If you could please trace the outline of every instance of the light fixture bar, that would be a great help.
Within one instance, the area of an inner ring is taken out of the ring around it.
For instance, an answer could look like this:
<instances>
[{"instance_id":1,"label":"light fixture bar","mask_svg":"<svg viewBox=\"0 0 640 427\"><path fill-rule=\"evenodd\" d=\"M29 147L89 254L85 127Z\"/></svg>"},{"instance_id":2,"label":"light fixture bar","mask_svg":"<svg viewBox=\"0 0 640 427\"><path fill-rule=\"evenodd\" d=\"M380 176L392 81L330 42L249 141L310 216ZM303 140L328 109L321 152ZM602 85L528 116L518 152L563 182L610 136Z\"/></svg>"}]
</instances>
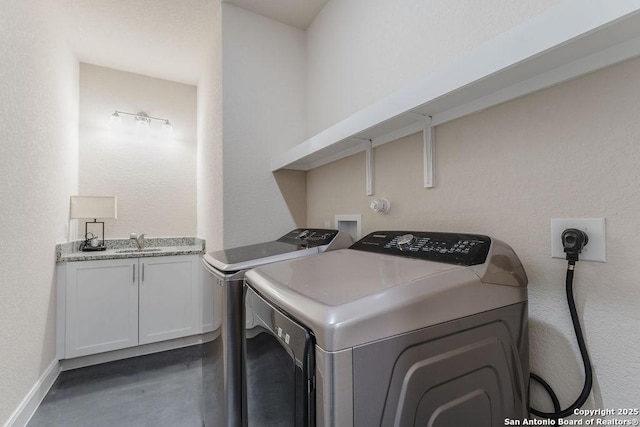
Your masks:
<instances>
[{"instance_id":1,"label":"light fixture bar","mask_svg":"<svg viewBox=\"0 0 640 427\"><path fill-rule=\"evenodd\" d=\"M117 119L122 115L126 115L134 117L136 121L143 122L150 125L151 120L155 120L163 122L163 129L171 129L172 125L168 119L161 118L149 116L144 112L134 113L130 113L116 110L112 115L112 118Z\"/></svg>"}]
</instances>

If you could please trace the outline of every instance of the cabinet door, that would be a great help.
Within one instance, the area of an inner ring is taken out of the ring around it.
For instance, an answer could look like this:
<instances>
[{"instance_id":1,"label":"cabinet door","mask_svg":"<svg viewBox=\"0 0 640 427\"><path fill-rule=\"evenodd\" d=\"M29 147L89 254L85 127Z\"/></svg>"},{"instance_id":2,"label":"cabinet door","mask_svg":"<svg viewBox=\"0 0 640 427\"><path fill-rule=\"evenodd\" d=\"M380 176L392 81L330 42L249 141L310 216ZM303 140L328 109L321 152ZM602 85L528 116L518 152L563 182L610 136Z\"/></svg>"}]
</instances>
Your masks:
<instances>
[{"instance_id":1,"label":"cabinet door","mask_svg":"<svg viewBox=\"0 0 640 427\"><path fill-rule=\"evenodd\" d=\"M199 284L198 255L185 255L183 256L154 257L140 258L139 321L139 343L144 344L191 335L200 333L199 323L200 311L198 306L199 294Z\"/></svg>"},{"instance_id":2,"label":"cabinet door","mask_svg":"<svg viewBox=\"0 0 640 427\"><path fill-rule=\"evenodd\" d=\"M124 259L122 260L110 260L69 262L67 266L66 289L66 334L65 357L67 358L114 350L137 345L138 341L138 300L137 259Z\"/></svg>"}]
</instances>

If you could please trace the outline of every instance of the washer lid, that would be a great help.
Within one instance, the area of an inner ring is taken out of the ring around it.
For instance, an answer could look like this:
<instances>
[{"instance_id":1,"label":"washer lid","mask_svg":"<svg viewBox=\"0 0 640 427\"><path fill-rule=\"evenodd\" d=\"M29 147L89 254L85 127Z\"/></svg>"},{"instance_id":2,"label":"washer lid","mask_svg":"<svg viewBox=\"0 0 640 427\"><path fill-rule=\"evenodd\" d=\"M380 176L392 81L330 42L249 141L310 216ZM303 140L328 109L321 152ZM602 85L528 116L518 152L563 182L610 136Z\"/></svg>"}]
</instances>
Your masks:
<instances>
[{"instance_id":1,"label":"washer lid","mask_svg":"<svg viewBox=\"0 0 640 427\"><path fill-rule=\"evenodd\" d=\"M243 270L269 263L291 259L302 256L318 253L318 247L305 248L301 246L277 241L271 241L257 244L239 247L218 251L210 252L204 255L204 261L221 271L227 272Z\"/></svg>"},{"instance_id":2,"label":"washer lid","mask_svg":"<svg viewBox=\"0 0 640 427\"><path fill-rule=\"evenodd\" d=\"M470 267L466 267L348 249L323 253L312 257L259 267L246 273L246 282L266 299L311 329L315 335L317 344L326 351L336 351L444 322L526 300L526 288L483 283Z\"/></svg>"},{"instance_id":3,"label":"washer lid","mask_svg":"<svg viewBox=\"0 0 640 427\"><path fill-rule=\"evenodd\" d=\"M205 262L217 270L228 273L247 269L270 263L306 256L332 249L338 249L348 247L351 243L350 237L344 233L337 230L305 228L307 229L294 229L277 240L251 245L210 252L203 257Z\"/></svg>"}]
</instances>

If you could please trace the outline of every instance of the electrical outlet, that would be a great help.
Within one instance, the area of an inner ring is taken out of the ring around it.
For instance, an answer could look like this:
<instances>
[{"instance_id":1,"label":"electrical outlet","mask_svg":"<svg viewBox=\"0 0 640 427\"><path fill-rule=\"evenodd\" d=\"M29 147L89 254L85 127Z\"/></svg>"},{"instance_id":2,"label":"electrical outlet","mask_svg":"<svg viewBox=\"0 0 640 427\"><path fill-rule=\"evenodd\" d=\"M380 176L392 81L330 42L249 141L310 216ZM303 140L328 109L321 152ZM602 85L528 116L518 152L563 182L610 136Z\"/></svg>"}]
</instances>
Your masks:
<instances>
[{"instance_id":1,"label":"electrical outlet","mask_svg":"<svg viewBox=\"0 0 640 427\"><path fill-rule=\"evenodd\" d=\"M579 257L580 261L591 261L606 262L605 218L551 218L551 241L552 257L565 259L566 255L562 244L561 236L563 231L568 228L575 228L586 232L588 236L588 242L583 249Z\"/></svg>"}]
</instances>

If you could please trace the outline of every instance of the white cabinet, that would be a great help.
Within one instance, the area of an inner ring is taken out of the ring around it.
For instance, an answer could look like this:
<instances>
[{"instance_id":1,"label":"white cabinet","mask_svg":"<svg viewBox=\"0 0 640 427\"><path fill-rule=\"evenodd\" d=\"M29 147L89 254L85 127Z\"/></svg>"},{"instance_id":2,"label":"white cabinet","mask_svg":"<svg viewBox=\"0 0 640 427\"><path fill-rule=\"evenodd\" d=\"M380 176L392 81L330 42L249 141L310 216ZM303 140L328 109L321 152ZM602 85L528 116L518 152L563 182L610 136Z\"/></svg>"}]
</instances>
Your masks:
<instances>
[{"instance_id":1,"label":"white cabinet","mask_svg":"<svg viewBox=\"0 0 640 427\"><path fill-rule=\"evenodd\" d=\"M199 255L179 255L173 256L69 262L59 265L58 332L58 358L65 359L82 356L198 334L201 332L200 282Z\"/></svg>"},{"instance_id":2,"label":"white cabinet","mask_svg":"<svg viewBox=\"0 0 640 427\"><path fill-rule=\"evenodd\" d=\"M199 291L197 276L199 266L192 256L184 256L140 258L139 307L139 344L145 344L199 333L199 313L198 309Z\"/></svg>"},{"instance_id":3,"label":"white cabinet","mask_svg":"<svg viewBox=\"0 0 640 427\"><path fill-rule=\"evenodd\" d=\"M217 307L222 307L222 304L216 303L223 298L222 291L222 287L216 283L216 281L212 274L208 272L201 263L200 269L201 279L201 300L200 304L202 313L201 316L202 333L212 332L218 328L221 323L221 318L222 314Z\"/></svg>"},{"instance_id":4,"label":"white cabinet","mask_svg":"<svg viewBox=\"0 0 640 427\"><path fill-rule=\"evenodd\" d=\"M118 260L86 261L67 263L65 302L66 309L65 330L65 354L67 358L114 350L137 345L138 341L138 302L137 259L120 259Z\"/></svg>"}]
</instances>

